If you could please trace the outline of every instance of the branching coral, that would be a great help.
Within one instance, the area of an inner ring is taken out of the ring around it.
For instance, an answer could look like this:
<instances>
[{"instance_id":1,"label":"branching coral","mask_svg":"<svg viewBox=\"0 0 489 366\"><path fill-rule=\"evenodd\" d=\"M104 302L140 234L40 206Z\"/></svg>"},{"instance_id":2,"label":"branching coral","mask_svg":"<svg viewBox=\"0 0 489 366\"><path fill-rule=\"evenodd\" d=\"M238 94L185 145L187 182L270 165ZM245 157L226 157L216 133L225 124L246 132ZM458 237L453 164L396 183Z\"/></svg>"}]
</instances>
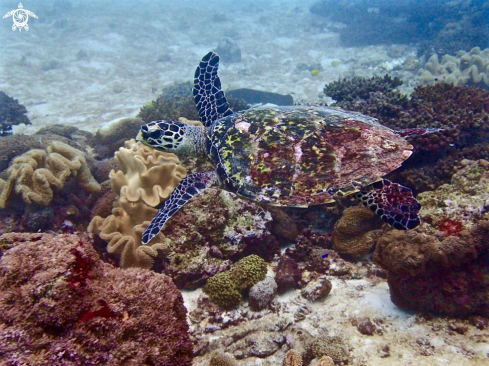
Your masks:
<instances>
[{"instance_id":1,"label":"branching coral","mask_svg":"<svg viewBox=\"0 0 489 366\"><path fill-rule=\"evenodd\" d=\"M48 205L53 196L53 191L51 187L62 188L66 180L71 176L76 176L82 188L91 193L99 192L101 186L96 182L91 173L82 152L68 145L58 141L54 141L46 150L31 150L24 154L13 160L12 164L8 170L9 177L6 182L2 181L0 184L2 191L0 195L0 207L4 208L11 191L15 186L15 192L22 195L25 202L29 204L36 203L43 205Z\"/></svg>"},{"instance_id":2,"label":"branching coral","mask_svg":"<svg viewBox=\"0 0 489 366\"><path fill-rule=\"evenodd\" d=\"M440 63L436 54L430 57L425 66L426 69L420 69L420 83L427 85L431 85L439 82L443 82L455 85L463 85L467 84L476 85L489 88L489 49L481 50L478 46L467 52L463 51L459 51L456 56L444 55Z\"/></svg>"},{"instance_id":3,"label":"branching coral","mask_svg":"<svg viewBox=\"0 0 489 366\"><path fill-rule=\"evenodd\" d=\"M145 146L133 139L126 142L124 147L115 154L115 159L125 171L111 171L110 176L113 191L119 195L119 199L114 205L111 215L104 219L98 216L94 217L87 230L108 242L107 252L121 254L121 264L122 268L133 267L151 268L153 264L153 258L157 256L157 249L166 249L166 242L162 234L157 235L151 245L141 246L141 237L145 227L156 213L155 207L167 199L175 187L186 175L185 169L178 164L179 161L175 154L160 152Z\"/></svg>"},{"instance_id":4,"label":"branching coral","mask_svg":"<svg viewBox=\"0 0 489 366\"><path fill-rule=\"evenodd\" d=\"M371 210L361 207L355 207L344 210L342 218L336 222L333 232L333 249L339 253L348 254L356 256L367 254L374 244L375 240L379 235L378 229L382 226L382 223Z\"/></svg>"}]
</instances>

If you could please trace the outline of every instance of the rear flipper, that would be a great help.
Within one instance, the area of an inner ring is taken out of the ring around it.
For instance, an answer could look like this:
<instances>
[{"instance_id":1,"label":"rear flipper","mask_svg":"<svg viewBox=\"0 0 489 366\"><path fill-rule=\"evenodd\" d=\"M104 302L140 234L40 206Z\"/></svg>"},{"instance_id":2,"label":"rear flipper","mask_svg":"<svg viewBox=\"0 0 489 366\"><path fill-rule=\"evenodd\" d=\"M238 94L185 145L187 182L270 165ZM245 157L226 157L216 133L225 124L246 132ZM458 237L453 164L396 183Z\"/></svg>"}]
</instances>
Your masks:
<instances>
[{"instance_id":1,"label":"rear flipper","mask_svg":"<svg viewBox=\"0 0 489 366\"><path fill-rule=\"evenodd\" d=\"M188 176L181 181L180 182L165 202L161 206L144 232L142 238L142 243L146 244L155 236L160 232L167 220L171 217L186 203L194 196L213 185L218 183L218 178L215 171L209 172L195 173Z\"/></svg>"},{"instance_id":2,"label":"rear flipper","mask_svg":"<svg viewBox=\"0 0 489 366\"><path fill-rule=\"evenodd\" d=\"M399 230L407 230L415 228L420 225L419 211L421 207L420 203L414 198L412 190L397 183L393 183L386 179L380 181L363 188L356 194L356 198L378 215L387 223L391 226Z\"/></svg>"}]
</instances>

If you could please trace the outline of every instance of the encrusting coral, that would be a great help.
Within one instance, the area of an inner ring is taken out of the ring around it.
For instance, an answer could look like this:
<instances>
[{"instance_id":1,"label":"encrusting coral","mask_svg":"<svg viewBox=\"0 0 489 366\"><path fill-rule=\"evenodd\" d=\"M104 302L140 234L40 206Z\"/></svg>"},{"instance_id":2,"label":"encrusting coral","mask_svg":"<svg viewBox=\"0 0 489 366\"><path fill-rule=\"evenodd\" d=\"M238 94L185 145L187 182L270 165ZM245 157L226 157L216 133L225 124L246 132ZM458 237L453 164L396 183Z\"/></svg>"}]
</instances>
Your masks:
<instances>
[{"instance_id":1,"label":"encrusting coral","mask_svg":"<svg viewBox=\"0 0 489 366\"><path fill-rule=\"evenodd\" d=\"M53 197L53 191L51 186L61 189L67 179L71 176L76 176L82 188L88 192L95 193L100 190L100 186L93 177L82 152L64 143L54 140L46 150L35 149L29 151L14 159L8 170L9 177L7 181L0 180L0 208L5 208L9 196L14 186L16 193L21 194L25 202L29 204L36 203L42 205L48 205Z\"/></svg>"},{"instance_id":2,"label":"encrusting coral","mask_svg":"<svg viewBox=\"0 0 489 366\"><path fill-rule=\"evenodd\" d=\"M455 85L463 85L468 84L477 85L485 88L489 88L489 49L482 50L478 47L475 47L468 52L460 51L454 56L444 55L440 62L436 54L431 56L425 66L426 69L419 70L421 84L430 85L439 82L443 82Z\"/></svg>"},{"instance_id":3,"label":"encrusting coral","mask_svg":"<svg viewBox=\"0 0 489 366\"><path fill-rule=\"evenodd\" d=\"M206 284L203 290L213 302L221 306L229 308L238 305L242 299L242 292L265 278L267 270L266 262L261 258L256 255L250 255L240 260L234 264L230 270L219 273L208 279Z\"/></svg>"},{"instance_id":4,"label":"encrusting coral","mask_svg":"<svg viewBox=\"0 0 489 366\"><path fill-rule=\"evenodd\" d=\"M421 311L427 311L454 316L464 316L472 314L489 315L489 234L489 222L485 214L489 193L489 161L463 161L458 171L452 178L452 184L443 185L436 190L422 193L417 196L422 206L420 213L422 223L419 228L406 232L392 230L387 232L379 239L374 254L374 261L388 271L388 280L392 301L400 307Z\"/></svg>"},{"instance_id":5,"label":"encrusting coral","mask_svg":"<svg viewBox=\"0 0 489 366\"><path fill-rule=\"evenodd\" d=\"M115 203L111 215L105 218L95 215L87 230L108 242L107 252L121 255L121 267L125 268L132 267L151 268L153 264L153 258L157 256L157 249L164 249L166 241L161 233L155 237L150 245L141 246L141 238L145 227L157 212L156 206L166 200L176 186L186 175L185 169L179 165L178 157L174 154L157 151L133 140L126 141L125 147L120 148L114 157L124 171L111 171L110 178L113 191L120 197Z\"/></svg>"},{"instance_id":6,"label":"encrusting coral","mask_svg":"<svg viewBox=\"0 0 489 366\"><path fill-rule=\"evenodd\" d=\"M55 365L119 365L190 366L193 356L193 347L188 334L188 327L182 295L168 276L137 268L123 270L101 261L86 236L13 233L0 236L0 242L13 242L12 246L0 260L0 363L7 365L21 364L34 366Z\"/></svg>"},{"instance_id":7,"label":"encrusting coral","mask_svg":"<svg viewBox=\"0 0 489 366\"><path fill-rule=\"evenodd\" d=\"M334 250L340 253L356 256L360 256L368 253L373 246L377 237L380 236L380 232L376 229L380 229L383 223L377 219L376 215L369 209L362 207L354 207L345 209L341 218L335 224L332 238Z\"/></svg>"}]
</instances>

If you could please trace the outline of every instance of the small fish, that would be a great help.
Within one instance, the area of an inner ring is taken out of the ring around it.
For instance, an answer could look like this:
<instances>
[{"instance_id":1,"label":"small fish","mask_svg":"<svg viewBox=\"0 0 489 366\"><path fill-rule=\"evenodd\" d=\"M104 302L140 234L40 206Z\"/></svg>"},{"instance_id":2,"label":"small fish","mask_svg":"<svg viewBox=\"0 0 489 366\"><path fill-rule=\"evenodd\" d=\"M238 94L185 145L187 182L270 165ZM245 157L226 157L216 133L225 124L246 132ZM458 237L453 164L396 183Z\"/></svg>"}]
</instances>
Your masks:
<instances>
[{"instance_id":1,"label":"small fish","mask_svg":"<svg viewBox=\"0 0 489 366\"><path fill-rule=\"evenodd\" d=\"M329 257L327 256L330 254L326 253L322 255L322 259L323 258Z\"/></svg>"}]
</instances>

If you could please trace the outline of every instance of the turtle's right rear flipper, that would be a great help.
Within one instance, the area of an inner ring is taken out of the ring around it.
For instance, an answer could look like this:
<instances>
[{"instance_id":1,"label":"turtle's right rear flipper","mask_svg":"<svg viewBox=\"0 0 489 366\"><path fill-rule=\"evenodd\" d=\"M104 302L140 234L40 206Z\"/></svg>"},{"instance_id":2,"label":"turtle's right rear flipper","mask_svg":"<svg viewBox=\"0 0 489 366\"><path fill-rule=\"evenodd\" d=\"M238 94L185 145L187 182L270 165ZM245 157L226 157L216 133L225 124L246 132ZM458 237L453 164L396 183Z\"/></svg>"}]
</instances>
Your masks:
<instances>
[{"instance_id":1,"label":"turtle's right rear flipper","mask_svg":"<svg viewBox=\"0 0 489 366\"><path fill-rule=\"evenodd\" d=\"M386 179L382 180L361 189L356 195L357 199L383 219L387 223L391 226L399 230L407 230L416 228L420 224L419 211L421 207L420 203L415 198L410 188L394 183Z\"/></svg>"},{"instance_id":2,"label":"turtle's right rear flipper","mask_svg":"<svg viewBox=\"0 0 489 366\"><path fill-rule=\"evenodd\" d=\"M155 236L160 232L166 222L186 203L194 196L209 187L218 183L218 178L215 171L195 173L188 176L181 181L180 182L168 198L162 205L144 232L142 238L142 243L146 244Z\"/></svg>"}]
</instances>

